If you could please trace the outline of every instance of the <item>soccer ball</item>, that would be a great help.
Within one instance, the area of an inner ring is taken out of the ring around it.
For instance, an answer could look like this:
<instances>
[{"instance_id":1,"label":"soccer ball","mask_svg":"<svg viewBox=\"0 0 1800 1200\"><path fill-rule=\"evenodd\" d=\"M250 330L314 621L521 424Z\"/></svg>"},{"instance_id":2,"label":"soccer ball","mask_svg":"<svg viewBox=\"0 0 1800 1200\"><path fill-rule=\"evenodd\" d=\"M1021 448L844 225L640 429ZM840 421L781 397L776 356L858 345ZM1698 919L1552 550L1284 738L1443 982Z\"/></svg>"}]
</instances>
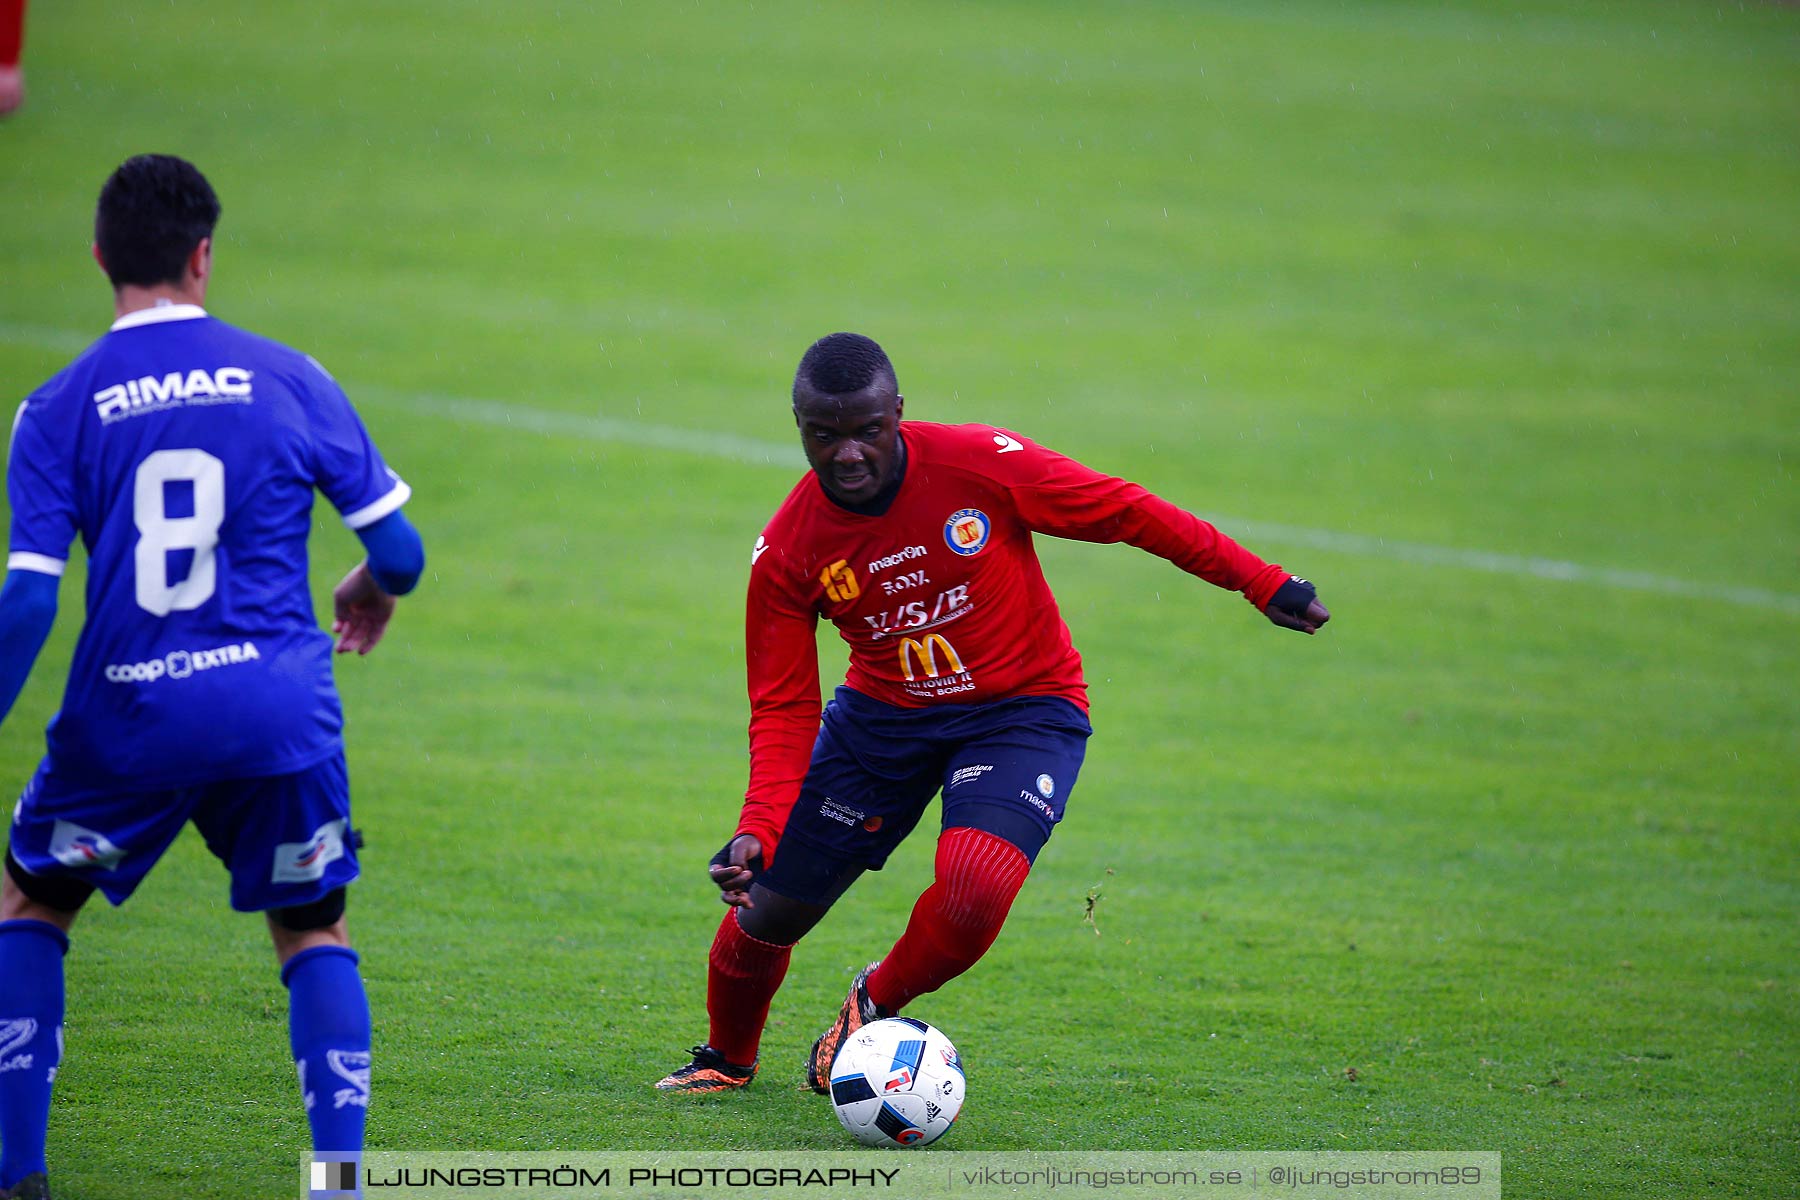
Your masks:
<instances>
[{"instance_id":1,"label":"soccer ball","mask_svg":"<svg viewBox=\"0 0 1800 1200\"><path fill-rule=\"evenodd\" d=\"M965 1097L965 1080L961 1060L954 1046L939 1030L915 1018L897 1017L869 1022L844 1042L832 1066L830 1084L834 1109L842 1126L865 1145L889 1148L925 1146L945 1134L958 1116Z\"/></svg>"}]
</instances>

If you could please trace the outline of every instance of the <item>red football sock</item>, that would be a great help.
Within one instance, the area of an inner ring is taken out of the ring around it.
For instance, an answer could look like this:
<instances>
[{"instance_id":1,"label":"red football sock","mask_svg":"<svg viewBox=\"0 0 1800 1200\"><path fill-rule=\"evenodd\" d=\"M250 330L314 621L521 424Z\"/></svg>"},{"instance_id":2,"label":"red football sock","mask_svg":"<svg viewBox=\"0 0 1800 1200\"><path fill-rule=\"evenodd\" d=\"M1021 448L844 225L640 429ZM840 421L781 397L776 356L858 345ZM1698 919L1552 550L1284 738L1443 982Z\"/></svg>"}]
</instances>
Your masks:
<instances>
[{"instance_id":1,"label":"red football sock","mask_svg":"<svg viewBox=\"0 0 1800 1200\"><path fill-rule=\"evenodd\" d=\"M787 972L792 946L764 942L741 931L735 909L726 913L709 952L707 1006L710 1021L709 1044L733 1064L744 1066L754 1063L772 999Z\"/></svg>"},{"instance_id":2,"label":"red football sock","mask_svg":"<svg viewBox=\"0 0 1800 1200\"><path fill-rule=\"evenodd\" d=\"M1031 867L1025 855L1005 839L978 829L960 827L947 830L939 839L936 854L936 879L915 904L906 930L866 983L870 998L885 1011L895 1013L916 997L933 991L972 967L993 943Z\"/></svg>"}]
</instances>

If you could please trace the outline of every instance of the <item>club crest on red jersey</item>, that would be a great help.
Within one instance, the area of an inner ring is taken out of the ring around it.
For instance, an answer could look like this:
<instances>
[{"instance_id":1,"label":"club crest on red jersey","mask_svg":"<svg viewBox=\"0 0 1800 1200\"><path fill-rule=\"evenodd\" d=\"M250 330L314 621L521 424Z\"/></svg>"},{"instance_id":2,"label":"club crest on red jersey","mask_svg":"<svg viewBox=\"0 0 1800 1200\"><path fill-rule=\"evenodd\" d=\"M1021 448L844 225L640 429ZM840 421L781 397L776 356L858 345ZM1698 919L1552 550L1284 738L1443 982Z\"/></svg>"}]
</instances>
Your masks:
<instances>
[{"instance_id":1,"label":"club crest on red jersey","mask_svg":"<svg viewBox=\"0 0 1800 1200\"><path fill-rule=\"evenodd\" d=\"M991 530L991 522L985 513L976 509L962 509L952 513L945 524L944 535L947 547L957 555L968 556L978 553L987 543Z\"/></svg>"}]
</instances>

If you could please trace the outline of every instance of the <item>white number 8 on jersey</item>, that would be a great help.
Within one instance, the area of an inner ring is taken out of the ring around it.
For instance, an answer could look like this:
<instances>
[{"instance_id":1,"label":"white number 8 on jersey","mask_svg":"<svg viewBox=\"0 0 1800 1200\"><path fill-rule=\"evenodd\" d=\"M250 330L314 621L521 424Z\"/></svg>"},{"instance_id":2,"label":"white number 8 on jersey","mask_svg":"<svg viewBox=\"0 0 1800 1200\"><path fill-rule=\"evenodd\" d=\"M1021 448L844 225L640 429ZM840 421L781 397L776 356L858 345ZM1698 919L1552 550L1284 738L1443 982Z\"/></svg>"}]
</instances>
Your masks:
<instances>
[{"instance_id":1,"label":"white number 8 on jersey","mask_svg":"<svg viewBox=\"0 0 1800 1200\"><path fill-rule=\"evenodd\" d=\"M146 457L136 470L134 485L134 522L140 536L135 548L136 599L139 606L156 616L198 608L215 593L217 570L215 550L224 516L224 467L221 460L198 448L157 450ZM171 518L165 514L165 484L172 482L190 482L193 495L193 516ZM184 579L171 585L168 578L167 551L192 549L194 559Z\"/></svg>"}]
</instances>

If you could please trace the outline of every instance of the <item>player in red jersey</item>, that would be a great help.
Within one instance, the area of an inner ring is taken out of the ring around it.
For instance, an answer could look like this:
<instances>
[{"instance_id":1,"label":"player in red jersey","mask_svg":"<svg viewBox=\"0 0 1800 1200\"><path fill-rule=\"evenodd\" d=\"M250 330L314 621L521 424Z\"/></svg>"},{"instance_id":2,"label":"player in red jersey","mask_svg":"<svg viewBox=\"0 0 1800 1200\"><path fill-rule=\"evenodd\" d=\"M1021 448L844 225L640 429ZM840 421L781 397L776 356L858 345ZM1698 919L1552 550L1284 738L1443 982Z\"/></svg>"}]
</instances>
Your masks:
<instances>
[{"instance_id":1,"label":"player in red jersey","mask_svg":"<svg viewBox=\"0 0 1800 1200\"><path fill-rule=\"evenodd\" d=\"M1274 624L1311 634L1330 618L1310 583L1260 559L1205 522L1129 481L1112 478L1000 428L901 421L904 402L885 352L867 337L839 332L812 345L799 365L792 406L812 473L796 485L753 547L746 622L751 762L749 787L734 836L712 861L709 872L729 908L709 953L709 1041L657 1088L707 1093L749 1084L771 1001L785 974L792 949L865 869L879 869L941 789L943 802L933 884L919 897L906 930L885 957L857 974L838 1019L814 1044L805 1068L809 1087L826 1094L831 1063L846 1036L969 970L993 942L1039 850L1061 818L1091 731L1080 661L1034 553L1032 533L1138 546L1215 585L1240 592ZM821 712L815 628L823 615L851 647L848 679Z\"/></svg>"}]
</instances>

